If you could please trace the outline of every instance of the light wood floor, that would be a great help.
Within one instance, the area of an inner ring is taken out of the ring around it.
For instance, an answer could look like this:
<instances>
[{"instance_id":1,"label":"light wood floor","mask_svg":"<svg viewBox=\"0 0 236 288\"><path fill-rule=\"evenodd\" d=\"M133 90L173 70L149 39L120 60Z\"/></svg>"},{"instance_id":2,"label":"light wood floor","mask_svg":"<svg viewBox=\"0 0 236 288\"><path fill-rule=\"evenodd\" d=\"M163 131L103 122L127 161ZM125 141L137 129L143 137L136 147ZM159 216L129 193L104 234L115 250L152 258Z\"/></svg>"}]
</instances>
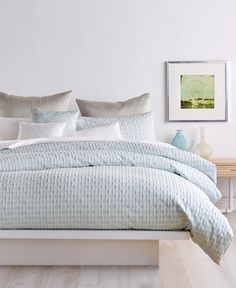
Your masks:
<instances>
[{"instance_id":1,"label":"light wood floor","mask_svg":"<svg viewBox=\"0 0 236 288\"><path fill-rule=\"evenodd\" d=\"M216 265L198 246L191 241L163 241L160 245L160 272L162 288L232 288L236 288L236 239L234 238L220 265L221 266ZM234 231L234 235L236 235L236 213L226 215Z\"/></svg>"},{"instance_id":2,"label":"light wood floor","mask_svg":"<svg viewBox=\"0 0 236 288\"><path fill-rule=\"evenodd\" d=\"M18 287L29 288L105 288L158 288L158 270L154 267L39 267L17 267L12 266L8 267L0 267L0 288L14 288ZM191 241L161 241L160 248L160 268L161 288L236 288L236 240L234 239L220 266L213 263L206 254L203 253L200 248ZM236 213L227 216L236 235Z\"/></svg>"}]
</instances>

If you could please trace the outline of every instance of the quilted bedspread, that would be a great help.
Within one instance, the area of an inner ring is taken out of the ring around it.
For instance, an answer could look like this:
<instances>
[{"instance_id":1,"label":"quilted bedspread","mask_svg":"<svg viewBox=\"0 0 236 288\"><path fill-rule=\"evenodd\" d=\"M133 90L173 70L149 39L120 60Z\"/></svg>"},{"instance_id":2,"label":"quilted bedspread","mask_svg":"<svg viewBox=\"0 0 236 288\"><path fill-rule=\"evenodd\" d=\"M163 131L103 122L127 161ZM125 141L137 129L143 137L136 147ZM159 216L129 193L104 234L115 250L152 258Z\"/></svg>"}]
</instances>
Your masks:
<instances>
[{"instance_id":1,"label":"quilted bedspread","mask_svg":"<svg viewBox=\"0 0 236 288\"><path fill-rule=\"evenodd\" d=\"M63 142L40 143L11 149L0 150L0 229L131 229L154 230L189 230L192 238L217 264L224 254L232 239L233 233L226 219L213 203L220 199L221 194L216 187L216 171L214 165L194 154L170 147L154 144L129 142L79 141Z\"/></svg>"}]
</instances>

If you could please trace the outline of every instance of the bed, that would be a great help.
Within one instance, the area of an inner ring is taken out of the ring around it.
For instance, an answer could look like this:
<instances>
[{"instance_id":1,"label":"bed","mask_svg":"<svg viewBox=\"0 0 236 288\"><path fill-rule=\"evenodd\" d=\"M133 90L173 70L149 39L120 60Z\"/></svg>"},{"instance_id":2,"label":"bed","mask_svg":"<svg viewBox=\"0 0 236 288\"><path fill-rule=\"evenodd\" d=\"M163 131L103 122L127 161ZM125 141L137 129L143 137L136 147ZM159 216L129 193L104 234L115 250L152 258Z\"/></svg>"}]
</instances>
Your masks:
<instances>
[{"instance_id":1,"label":"bed","mask_svg":"<svg viewBox=\"0 0 236 288\"><path fill-rule=\"evenodd\" d=\"M168 144L155 141L154 120L154 113L149 111L149 93L118 103L77 100L80 111L68 111L69 91L48 97L21 97L0 93L0 103L4 109L0 111L0 137L5 141L0 141L0 265L159 265L159 240L186 240L190 238L202 248L214 262L219 263L232 240L233 233L226 219L214 205L222 196L216 186L216 172L215 165L191 153L177 149ZM41 110L46 106L57 111ZM16 98L19 105L15 108Z\"/></svg>"},{"instance_id":2,"label":"bed","mask_svg":"<svg viewBox=\"0 0 236 288\"><path fill-rule=\"evenodd\" d=\"M30 140L20 141L0 151L0 181L1 185L0 206L0 253L0 264L9 264L82 264L87 265L104 264L140 264L151 265L158 264L158 239L188 239L189 235L215 262L219 263L233 237L231 229L226 219L214 205L221 195L215 184L215 165L193 154L159 143L142 143L126 141L77 141L71 138L50 139L35 139L33 145Z\"/></svg>"}]
</instances>

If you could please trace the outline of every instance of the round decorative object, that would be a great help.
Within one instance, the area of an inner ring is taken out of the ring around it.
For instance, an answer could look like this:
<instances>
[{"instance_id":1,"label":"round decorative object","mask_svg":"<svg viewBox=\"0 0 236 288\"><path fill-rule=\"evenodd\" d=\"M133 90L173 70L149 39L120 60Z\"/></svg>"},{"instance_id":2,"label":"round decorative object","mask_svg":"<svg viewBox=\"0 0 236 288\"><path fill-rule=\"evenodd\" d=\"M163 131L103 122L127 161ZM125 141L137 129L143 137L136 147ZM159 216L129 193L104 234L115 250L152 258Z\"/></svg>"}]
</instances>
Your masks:
<instances>
[{"instance_id":1,"label":"round decorative object","mask_svg":"<svg viewBox=\"0 0 236 288\"><path fill-rule=\"evenodd\" d=\"M196 146L196 144L194 140L192 140L191 143L191 145L189 149L188 148L188 152L190 152L200 156L201 153Z\"/></svg>"},{"instance_id":2,"label":"round decorative object","mask_svg":"<svg viewBox=\"0 0 236 288\"><path fill-rule=\"evenodd\" d=\"M176 133L174 137L171 142L171 146L172 145L180 149L185 150L187 149L187 141L182 132L184 130L178 130L180 129L176 130Z\"/></svg>"},{"instance_id":3,"label":"round decorative object","mask_svg":"<svg viewBox=\"0 0 236 288\"><path fill-rule=\"evenodd\" d=\"M213 151L212 147L208 145L205 141L205 129L206 128L202 127L200 129L201 140L200 142L196 147L199 152L200 152L200 156L203 158L208 159L210 158L213 152Z\"/></svg>"}]
</instances>

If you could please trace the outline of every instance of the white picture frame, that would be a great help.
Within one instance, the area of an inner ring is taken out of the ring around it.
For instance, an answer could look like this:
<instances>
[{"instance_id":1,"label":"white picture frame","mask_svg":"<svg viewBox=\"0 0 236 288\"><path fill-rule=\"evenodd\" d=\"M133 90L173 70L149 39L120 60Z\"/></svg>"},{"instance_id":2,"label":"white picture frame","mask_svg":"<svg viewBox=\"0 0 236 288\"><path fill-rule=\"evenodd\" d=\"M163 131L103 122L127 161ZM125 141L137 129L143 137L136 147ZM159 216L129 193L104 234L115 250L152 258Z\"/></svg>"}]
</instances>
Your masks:
<instances>
[{"instance_id":1,"label":"white picture frame","mask_svg":"<svg viewBox=\"0 0 236 288\"><path fill-rule=\"evenodd\" d=\"M207 121L218 122L224 122L228 121L227 81L227 61L171 61L167 63L167 83L168 105L168 121L172 122L203 122Z\"/></svg>"}]
</instances>

